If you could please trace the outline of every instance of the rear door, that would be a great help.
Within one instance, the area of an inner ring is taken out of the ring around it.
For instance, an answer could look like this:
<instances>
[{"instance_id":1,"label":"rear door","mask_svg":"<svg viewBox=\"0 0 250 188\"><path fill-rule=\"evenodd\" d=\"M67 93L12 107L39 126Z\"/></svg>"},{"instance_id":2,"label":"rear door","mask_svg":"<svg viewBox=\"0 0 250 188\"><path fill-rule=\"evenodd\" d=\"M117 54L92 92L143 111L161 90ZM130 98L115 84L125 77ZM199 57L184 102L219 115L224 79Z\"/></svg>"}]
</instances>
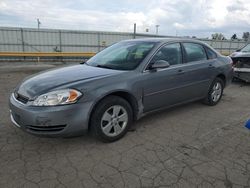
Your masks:
<instances>
[{"instance_id":1,"label":"rear door","mask_svg":"<svg viewBox=\"0 0 250 188\"><path fill-rule=\"evenodd\" d=\"M182 90L185 94L185 96L184 100L186 101L193 100L204 97L207 93L210 84L214 74L214 70L215 68L214 63L217 61L214 59L209 59L207 55L205 47L201 44L197 43L186 42L188 43L182 43L184 54L184 61L183 72L185 75L185 81L184 85L187 86Z\"/></svg>"}]
</instances>

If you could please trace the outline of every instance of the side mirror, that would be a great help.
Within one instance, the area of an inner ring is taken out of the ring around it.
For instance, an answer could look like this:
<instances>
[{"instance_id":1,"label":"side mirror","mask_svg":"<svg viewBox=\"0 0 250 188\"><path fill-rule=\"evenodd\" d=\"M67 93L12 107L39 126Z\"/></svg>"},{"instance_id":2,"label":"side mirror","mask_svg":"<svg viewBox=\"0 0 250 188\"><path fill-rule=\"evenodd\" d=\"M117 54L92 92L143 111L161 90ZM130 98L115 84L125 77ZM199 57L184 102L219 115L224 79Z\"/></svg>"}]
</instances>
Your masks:
<instances>
[{"instance_id":1,"label":"side mirror","mask_svg":"<svg viewBox=\"0 0 250 188\"><path fill-rule=\"evenodd\" d=\"M151 70L161 69L170 67L170 65L167 61L163 60L158 60L154 62L154 64L153 62L149 68Z\"/></svg>"},{"instance_id":2,"label":"side mirror","mask_svg":"<svg viewBox=\"0 0 250 188\"><path fill-rule=\"evenodd\" d=\"M237 49L236 52L240 52L241 50L242 49Z\"/></svg>"}]
</instances>

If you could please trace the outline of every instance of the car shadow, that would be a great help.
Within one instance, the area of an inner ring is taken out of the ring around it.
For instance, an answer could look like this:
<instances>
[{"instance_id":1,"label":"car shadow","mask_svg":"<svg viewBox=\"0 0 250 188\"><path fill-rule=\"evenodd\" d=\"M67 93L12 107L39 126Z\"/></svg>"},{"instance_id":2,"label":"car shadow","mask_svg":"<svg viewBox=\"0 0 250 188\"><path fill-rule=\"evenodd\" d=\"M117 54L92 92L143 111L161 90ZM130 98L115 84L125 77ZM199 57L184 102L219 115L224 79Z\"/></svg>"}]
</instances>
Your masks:
<instances>
[{"instance_id":1,"label":"car shadow","mask_svg":"<svg viewBox=\"0 0 250 188\"><path fill-rule=\"evenodd\" d=\"M250 82L246 82L242 80L238 79L234 79L232 82L232 84L239 85L241 87L250 86Z\"/></svg>"},{"instance_id":2,"label":"car shadow","mask_svg":"<svg viewBox=\"0 0 250 188\"><path fill-rule=\"evenodd\" d=\"M134 122L135 129L139 128L143 126L143 124L145 124L151 121L153 120L151 119L157 119L163 117L163 116L167 118L167 117L180 112L182 111L186 111L187 109L194 108L199 108L207 105L202 104L201 101L196 101L188 103L184 104L181 104L173 107L167 108L165 108L152 112L149 113L140 119L138 121Z\"/></svg>"}]
</instances>

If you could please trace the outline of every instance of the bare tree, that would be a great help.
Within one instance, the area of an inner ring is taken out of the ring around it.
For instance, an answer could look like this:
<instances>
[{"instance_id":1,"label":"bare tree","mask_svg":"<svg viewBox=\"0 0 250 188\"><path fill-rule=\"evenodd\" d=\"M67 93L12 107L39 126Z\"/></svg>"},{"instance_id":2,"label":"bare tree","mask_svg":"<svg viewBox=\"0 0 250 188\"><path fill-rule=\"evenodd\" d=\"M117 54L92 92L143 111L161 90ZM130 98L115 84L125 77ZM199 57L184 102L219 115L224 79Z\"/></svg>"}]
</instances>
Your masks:
<instances>
[{"instance_id":1,"label":"bare tree","mask_svg":"<svg viewBox=\"0 0 250 188\"><path fill-rule=\"evenodd\" d=\"M212 35L212 39L215 40L227 40L223 34L221 33L215 33L213 34Z\"/></svg>"},{"instance_id":2,"label":"bare tree","mask_svg":"<svg viewBox=\"0 0 250 188\"><path fill-rule=\"evenodd\" d=\"M242 38L245 40L243 41L248 41L250 36L250 33L248 32L244 32Z\"/></svg>"},{"instance_id":3,"label":"bare tree","mask_svg":"<svg viewBox=\"0 0 250 188\"><path fill-rule=\"evenodd\" d=\"M231 38L231 40L237 40L238 39L236 34L233 34Z\"/></svg>"}]
</instances>

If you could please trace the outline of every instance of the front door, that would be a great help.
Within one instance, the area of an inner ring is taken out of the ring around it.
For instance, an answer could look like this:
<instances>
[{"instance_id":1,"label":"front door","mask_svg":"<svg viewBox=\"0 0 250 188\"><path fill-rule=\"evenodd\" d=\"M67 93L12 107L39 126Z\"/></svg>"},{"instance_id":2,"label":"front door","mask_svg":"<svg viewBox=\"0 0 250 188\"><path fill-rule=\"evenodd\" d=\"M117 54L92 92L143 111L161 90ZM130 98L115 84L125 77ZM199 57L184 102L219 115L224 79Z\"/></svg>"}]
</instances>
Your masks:
<instances>
[{"instance_id":1,"label":"front door","mask_svg":"<svg viewBox=\"0 0 250 188\"><path fill-rule=\"evenodd\" d=\"M154 56L149 64L153 63L159 60L167 61L170 65L170 67L156 70L152 71L148 68L143 74L143 88L144 96L143 100L144 106L144 112L150 111L166 106L170 106L183 101L183 85L185 82L185 74L182 69L183 65L182 60L182 49L180 43L174 43L172 44L168 44L160 48Z\"/></svg>"}]
</instances>

